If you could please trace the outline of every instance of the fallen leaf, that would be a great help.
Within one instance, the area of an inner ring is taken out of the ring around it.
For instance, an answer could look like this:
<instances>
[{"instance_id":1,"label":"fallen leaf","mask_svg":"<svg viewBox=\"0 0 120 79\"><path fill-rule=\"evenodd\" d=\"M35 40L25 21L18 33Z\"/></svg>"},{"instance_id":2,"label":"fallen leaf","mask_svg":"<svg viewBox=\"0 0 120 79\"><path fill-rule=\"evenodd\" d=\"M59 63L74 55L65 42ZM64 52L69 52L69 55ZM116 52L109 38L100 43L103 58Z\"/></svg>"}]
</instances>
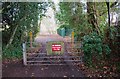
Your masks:
<instances>
[{"instance_id":1,"label":"fallen leaf","mask_svg":"<svg viewBox=\"0 0 120 79\"><path fill-rule=\"evenodd\" d=\"M43 68L46 69L48 69L48 67Z\"/></svg>"},{"instance_id":2,"label":"fallen leaf","mask_svg":"<svg viewBox=\"0 0 120 79\"><path fill-rule=\"evenodd\" d=\"M34 75L30 75L33 77L34 77Z\"/></svg>"},{"instance_id":3,"label":"fallen leaf","mask_svg":"<svg viewBox=\"0 0 120 79\"><path fill-rule=\"evenodd\" d=\"M95 67L98 68L98 66Z\"/></svg>"},{"instance_id":4,"label":"fallen leaf","mask_svg":"<svg viewBox=\"0 0 120 79\"><path fill-rule=\"evenodd\" d=\"M81 65L84 66L84 64Z\"/></svg>"},{"instance_id":5,"label":"fallen leaf","mask_svg":"<svg viewBox=\"0 0 120 79\"><path fill-rule=\"evenodd\" d=\"M74 75L71 76L74 77Z\"/></svg>"},{"instance_id":6,"label":"fallen leaf","mask_svg":"<svg viewBox=\"0 0 120 79\"><path fill-rule=\"evenodd\" d=\"M106 69L109 67L105 66L102 68Z\"/></svg>"},{"instance_id":7,"label":"fallen leaf","mask_svg":"<svg viewBox=\"0 0 120 79\"><path fill-rule=\"evenodd\" d=\"M95 70L95 72L98 72L98 70Z\"/></svg>"},{"instance_id":8,"label":"fallen leaf","mask_svg":"<svg viewBox=\"0 0 120 79\"><path fill-rule=\"evenodd\" d=\"M92 77L90 74L86 77Z\"/></svg>"},{"instance_id":9,"label":"fallen leaf","mask_svg":"<svg viewBox=\"0 0 120 79\"><path fill-rule=\"evenodd\" d=\"M5 67L7 68L9 66L6 65Z\"/></svg>"},{"instance_id":10,"label":"fallen leaf","mask_svg":"<svg viewBox=\"0 0 120 79\"><path fill-rule=\"evenodd\" d=\"M112 72L109 73L112 74Z\"/></svg>"},{"instance_id":11,"label":"fallen leaf","mask_svg":"<svg viewBox=\"0 0 120 79\"><path fill-rule=\"evenodd\" d=\"M106 72L108 71L104 71L104 74L108 73Z\"/></svg>"},{"instance_id":12,"label":"fallen leaf","mask_svg":"<svg viewBox=\"0 0 120 79\"><path fill-rule=\"evenodd\" d=\"M74 69L71 70L74 71Z\"/></svg>"},{"instance_id":13,"label":"fallen leaf","mask_svg":"<svg viewBox=\"0 0 120 79\"><path fill-rule=\"evenodd\" d=\"M25 73L28 73L26 70Z\"/></svg>"},{"instance_id":14,"label":"fallen leaf","mask_svg":"<svg viewBox=\"0 0 120 79\"><path fill-rule=\"evenodd\" d=\"M33 72L31 76L34 77L34 73Z\"/></svg>"},{"instance_id":15,"label":"fallen leaf","mask_svg":"<svg viewBox=\"0 0 120 79\"><path fill-rule=\"evenodd\" d=\"M44 70L44 68L41 68L41 70Z\"/></svg>"},{"instance_id":16,"label":"fallen leaf","mask_svg":"<svg viewBox=\"0 0 120 79\"><path fill-rule=\"evenodd\" d=\"M64 76L62 77L66 77L68 76Z\"/></svg>"}]
</instances>

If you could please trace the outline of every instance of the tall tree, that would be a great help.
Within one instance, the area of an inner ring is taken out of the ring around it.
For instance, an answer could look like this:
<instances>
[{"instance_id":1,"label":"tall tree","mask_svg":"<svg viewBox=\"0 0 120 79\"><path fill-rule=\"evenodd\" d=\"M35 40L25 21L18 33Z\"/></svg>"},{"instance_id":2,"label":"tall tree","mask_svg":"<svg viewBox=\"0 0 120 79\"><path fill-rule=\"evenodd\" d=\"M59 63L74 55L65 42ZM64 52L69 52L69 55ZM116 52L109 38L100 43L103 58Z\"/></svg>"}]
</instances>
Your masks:
<instances>
[{"instance_id":1,"label":"tall tree","mask_svg":"<svg viewBox=\"0 0 120 79\"><path fill-rule=\"evenodd\" d=\"M100 34L101 33L100 30L98 22L98 17L97 13L98 15L96 8L96 2L87 2L87 6L88 20L91 25L92 23L93 29L93 30L99 33Z\"/></svg>"}]
</instances>

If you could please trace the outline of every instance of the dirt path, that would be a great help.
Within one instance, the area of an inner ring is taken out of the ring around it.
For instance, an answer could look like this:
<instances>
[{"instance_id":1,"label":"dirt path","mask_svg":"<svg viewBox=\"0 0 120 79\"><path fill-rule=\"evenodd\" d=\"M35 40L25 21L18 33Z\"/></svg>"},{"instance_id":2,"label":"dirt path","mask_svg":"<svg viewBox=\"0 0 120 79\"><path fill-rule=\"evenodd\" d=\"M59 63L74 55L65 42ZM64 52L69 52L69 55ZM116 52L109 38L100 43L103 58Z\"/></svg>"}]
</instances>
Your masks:
<instances>
[{"instance_id":1,"label":"dirt path","mask_svg":"<svg viewBox=\"0 0 120 79\"><path fill-rule=\"evenodd\" d=\"M55 35L39 35L35 38L35 42L43 42L44 43L50 41L63 41L67 42L71 41L71 38L67 36L63 38L64 37L62 37L57 34L53 34Z\"/></svg>"},{"instance_id":2,"label":"dirt path","mask_svg":"<svg viewBox=\"0 0 120 79\"><path fill-rule=\"evenodd\" d=\"M20 60L20 61L8 63L9 64L3 63L2 74L3 72L2 76L5 77L83 77L85 76L80 69L76 66L65 64L67 65L55 65L43 66L45 65L41 66L24 66L22 62L22 60ZM35 39L36 42L40 42L44 43L48 41L67 41L69 40L70 42L70 38L63 38L58 35L53 35L51 36L40 36Z\"/></svg>"},{"instance_id":3,"label":"dirt path","mask_svg":"<svg viewBox=\"0 0 120 79\"><path fill-rule=\"evenodd\" d=\"M70 66L66 65L61 65L63 66L58 65L54 65L53 67L53 65L47 66L23 66L22 62L20 61L15 63L5 64L3 65L3 69L2 71L3 75L1 76L6 77L84 77L84 76L80 70L75 67Z\"/></svg>"}]
</instances>

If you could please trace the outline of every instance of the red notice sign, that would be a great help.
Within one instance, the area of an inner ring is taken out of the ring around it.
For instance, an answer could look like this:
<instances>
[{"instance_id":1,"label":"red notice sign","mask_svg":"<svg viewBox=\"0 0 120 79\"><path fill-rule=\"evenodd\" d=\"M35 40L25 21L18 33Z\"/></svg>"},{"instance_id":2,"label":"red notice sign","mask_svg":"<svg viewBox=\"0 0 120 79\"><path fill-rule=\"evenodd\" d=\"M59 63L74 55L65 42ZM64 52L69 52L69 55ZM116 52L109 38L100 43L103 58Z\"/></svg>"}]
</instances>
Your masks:
<instances>
[{"instance_id":1,"label":"red notice sign","mask_svg":"<svg viewBox=\"0 0 120 79\"><path fill-rule=\"evenodd\" d=\"M52 44L52 51L61 51L61 45L59 44Z\"/></svg>"}]
</instances>

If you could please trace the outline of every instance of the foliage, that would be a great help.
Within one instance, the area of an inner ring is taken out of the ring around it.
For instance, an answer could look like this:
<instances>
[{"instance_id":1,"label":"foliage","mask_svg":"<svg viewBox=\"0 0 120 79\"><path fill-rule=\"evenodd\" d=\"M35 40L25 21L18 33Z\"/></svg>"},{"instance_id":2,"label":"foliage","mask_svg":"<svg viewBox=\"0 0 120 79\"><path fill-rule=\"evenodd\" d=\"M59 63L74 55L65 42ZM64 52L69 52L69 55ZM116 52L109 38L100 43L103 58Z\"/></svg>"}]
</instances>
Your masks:
<instances>
[{"instance_id":1,"label":"foliage","mask_svg":"<svg viewBox=\"0 0 120 79\"><path fill-rule=\"evenodd\" d=\"M12 45L7 49L3 50L3 60L4 58L7 59L20 58L22 57L22 47L20 46L16 47Z\"/></svg>"},{"instance_id":2,"label":"foliage","mask_svg":"<svg viewBox=\"0 0 120 79\"><path fill-rule=\"evenodd\" d=\"M5 56L9 56L11 54L11 56L15 56L16 55L12 55L12 51L14 53L18 50L19 53L19 51L21 47L20 47L22 43L22 42L27 41L29 41L29 32L32 31L33 35L33 39L39 31L38 20L42 18L42 16L45 16L45 13L47 9L47 7L51 5L51 4L44 2L38 2L40 3L34 2L23 2L25 3L17 2L3 2L2 5L2 37L3 41L2 43L3 47L2 48L4 52L3 51L4 55ZM11 49L16 48L14 47L18 47L19 48L18 49L11 51Z\"/></svg>"},{"instance_id":3,"label":"foliage","mask_svg":"<svg viewBox=\"0 0 120 79\"><path fill-rule=\"evenodd\" d=\"M95 56L99 61L103 56L103 52L105 52L106 55L109 55L110 53L110 49L108 45L104 44L103 45L102 38L101 36L100 36L95 32L92 33L83 37L83 44L84 56L86 64L88 64L88 66L92 65L92 60Z\"/></svg>"},{"instance_id":4,"label":"foliage","mask_svg":"<svg viewBox=\"0 0 120 79\"><path fill-rule=\"evenodd\" d=\"M77 36L77 40L81 39L82 36L89 33L92 29L90 24L88 24L87 17L87 16L83 11L83 6L85 5L79 2L62 2L58 5L60 6L60 10L56 15L56 17L58 20L61 28L62 25L62 28L64 24L65 25L69 26L69 28L70 28L75 32L75 36Z\"/></svg>"}]
</instances>

